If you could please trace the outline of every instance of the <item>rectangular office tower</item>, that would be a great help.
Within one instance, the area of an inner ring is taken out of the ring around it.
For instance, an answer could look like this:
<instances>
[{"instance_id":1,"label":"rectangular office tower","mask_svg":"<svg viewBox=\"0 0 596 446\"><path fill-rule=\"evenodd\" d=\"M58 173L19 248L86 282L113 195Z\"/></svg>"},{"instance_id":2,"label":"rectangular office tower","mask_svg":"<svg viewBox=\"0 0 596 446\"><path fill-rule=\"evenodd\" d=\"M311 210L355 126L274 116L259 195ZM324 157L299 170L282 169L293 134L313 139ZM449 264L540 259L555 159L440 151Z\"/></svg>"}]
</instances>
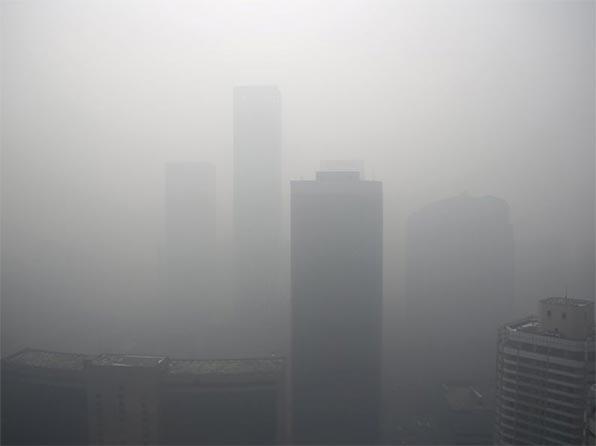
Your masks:
<instances>
[{"instance_id":1,"label":"rectangular office tower","mask_svg":"<svg viewBox=\"0 0 596 446\"><path fill-rule=\"evenodd\" d=\"M165 214L166 240L166 311L169 327L194 327L198 330L207 330L209 324L214 318L216 283L216 224L215 167L209 164L198 162L181 162L166 164ZM198 339L200 332L175 335L176 339L184 341L190 350L175 352L179 354L197 354L198 345L194 345L188 337Z\"/></svg>"},{"instance_id":2,"label":"rectangular office tower","mask_svg":"<svg viewBox=\"0 0 596 446\"><path fill-rule=\"evenodd\" d=\"M293 181L291 185L291 301L292 316L291 365L292 419L293 442L297 444L374 444L379 442L381 369L383 220L382 183L362 180L358 172L318 172L315 181Z\"/></svg>"},{"instance_id":3,"label":"rectangular office tower","mask_svg":"<svg viewBox=\"0 0 596 446\"><path fill-rule=\"evenodd\" d=\"M284 257L282 253L282 196L281 173L281 95L276 86L243 86L234 88L234 227L236 243L236 266L238 298L239 330L242 324L248 326L244 336L251 345L248 350L256 354L268 354L275 349L275 342L279 337L274 322L279 322L284 268Z\"/></svg>"},{"instance_id":4,"label":"rectangular office tower","mask_svg":"<svg viewBox=\"0 0 596 446\"><path fill-rule=\"evenodd\" d=\"M581 445L584 437L586 400L590 386L595 382L594 302L589 301L554 297L540 301L539 318L532 317L508 324L500 330L497 348L497 371L495 437L496 444Z\"/></svg>"}]
</instances>

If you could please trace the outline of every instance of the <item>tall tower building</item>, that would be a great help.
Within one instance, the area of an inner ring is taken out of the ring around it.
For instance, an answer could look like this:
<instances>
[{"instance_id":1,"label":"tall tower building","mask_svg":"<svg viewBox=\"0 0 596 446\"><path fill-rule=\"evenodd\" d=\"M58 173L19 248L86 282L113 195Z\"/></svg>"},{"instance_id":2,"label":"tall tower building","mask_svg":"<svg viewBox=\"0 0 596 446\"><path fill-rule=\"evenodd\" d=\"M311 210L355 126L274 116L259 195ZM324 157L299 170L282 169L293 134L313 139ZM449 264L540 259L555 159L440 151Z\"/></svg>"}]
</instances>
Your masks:
<instances>
[{"instance_id":1,"label":"tall tower building","mask_svg":"<svg viewBox=\"0 0 596 446\"><path fill-rule=\"evenodd\" d=\"M251 329L246 332L247 337L257 335L252 344L275 349L275 341L280 339L279 333L272 333L276 322L280 322L284 298L283 293L284 256L282 238L281 132L281 95L276 86L243 86L234 88L234 226L236 245L236 264L237 286L239 300L238 313L241 317L239 323L248 323Z\"/></svg>"},{"instance_id":2,"label":"tall tower building","mask_svg":"<svg viewBox=\"0 0 596 446\"><path fill-rule=\"evenodd\" d=\"M215 167L205 163L183 162L166 164L166 196L165 200L166 230L166 291L167 313L170 317L168 327L194 327L198 330L206 330L209 323L214 319L213 313L216 302L216 267L217 263L216 238ZM196 348L188 338L180 339L181 336L193 337L198 343L199 332L185 334L180 332L172 342L182 342L189 347L190 351L178 351L171 345L168 350L181 354L197 354Z\"/></svg>"},{"instance_id":3,"label":"tall tower building","mask_svg":"<svg viewBox=\"0 0 596 446\"><path fill-rule=\"evenodd\" d=\"M579 445L584 441L586 397L595 380L595 354L594 303L590 301L555 297L539 301L539 318L530 317L505 325L499 332L497 352L495 443L508 445L527 444Z\"/></svg>"},{"instance_id":4,"label":"tall tower building","mask_svg":"<svg viewBox=\"0 0 596 446\"><path fill-rule=\"evenodd\" d=\"M293 443L300 444L374 444L379 442L381 373L383 226L382 183L361 180L358 172L318 172L315 181L292 181L291 186L291 303L292 312L291 373Z\"/></svg>"},{"instance_id":5,"label":"tall tower building","mask_svg":"<svg viewBox=\"0 0 596 446\"><path fill-rule=\"evenodd\" d=\"M412 372L409 379L412 384L418 383L435 394L441 384L457 381L483 385L491 383L494 375L494 356L490 353L494 348L498 326L511 317L513 298L513 232L506 201L497 198L462 195L430 204L410 217L407 227L406 266L407 329L408 365Z\"/></svg>"}]
</instances>

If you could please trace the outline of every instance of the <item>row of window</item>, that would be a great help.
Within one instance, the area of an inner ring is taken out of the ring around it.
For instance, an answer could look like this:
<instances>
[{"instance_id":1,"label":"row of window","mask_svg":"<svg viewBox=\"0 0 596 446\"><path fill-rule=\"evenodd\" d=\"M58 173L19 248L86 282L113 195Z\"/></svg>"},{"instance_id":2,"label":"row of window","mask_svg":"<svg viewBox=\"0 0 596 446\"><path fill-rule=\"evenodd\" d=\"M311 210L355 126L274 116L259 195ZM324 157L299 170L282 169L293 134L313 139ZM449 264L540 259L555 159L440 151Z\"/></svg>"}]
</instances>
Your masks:
<instances>
[{"instance_id":1,"label":"row of window","mask_svg":"<svg viewBox=\"0 0 596 446\"><path fill-rule=\"evenodd\" d=\"M502 356L508 360L517 362L531 366L549 369L557 370L570 373L577 373L581 370L577 367L572 367L551 362L543 361L536 359L528 358L510 354L508 353L503 353Z\"/></svg>"},{"instance_id":2,"label":"row of window","mask_svg":"<svg viewBox=\"0 0 596 446\"><path fill-rule=\"evenodd\" d=\"M521 391L527 394L535 396L550 398L552 399L570 403L576 405L582 405L583 399L576 397L572 397L565 395L561 395L557 393L550 392L549 389L539 389L535 387L531 386L527 386L522 384L513 384L503 380L502 384L503 388L514 391Z\"/></svg>"},{"instance_id":3,"label":"row of window","mask_svg":"<svg viewBox=\"0 0 596 446\"><path fill-rule=\"evenodd\" d=\"M512 417L534 423L547 425L547 423L553 423L553 425L561 430L563 425L565 429L571 428L580 429L583 425L582 420L573 419L573 418L544 411L542 411L542 414L538 413L528 413L525 411L517 409L510 409L503 406L500 410L504 413Z\"/></svg>"},{"instance_id":4,"label":"row of window","mask_svg":"<svg viewBox=\"0 0 596 446\"><path fill-rule=\"evenodd\" d=\"M582 412L578 409L574 417L573 411L569 412L564 406L554 407L554 404L546 404L541 407L527 405L520 402L514 402L505 400L501 402L503 407L513 410L522 411L535 416L546 417L559 420L574 425L580 425L583 423L582 418ZM566 413L566 416L555 412L552 410L558 410Z\"/></svg>"},{"instance_id":5,"label":"row of window","mask_svg":"<svg viewBox=\"0 0 596 446\"><path fill-rule=\"evenodd\" d=\"M569 440L559 441L550 439L550 436L544 435L538 435L518 429L513 429L502 425L500 434L503 441L499 444L524 445L554 445L567 444Z\"/></svg>"},{"instance_id":6,"label":"row of window","mask_svg":"<svg viewBox=\"0 0 596 446\"><path fill-rule=\"evenodd\" d=\"M560 441L564 444L579 444L578 438L581 438L582 434L581 430L576 431L572 430L567 431L565 434L550 429L545 425L537 425L533 423L527 423L515 417L511 420L505 417L500 417L501 427L503 429L510 429L512 434L518 435L521 433L525 433L538 439L544 439L544 437L550 437ZM537 444L545 444L544 442Z\"/></svg>"},{"instance_id":7,"label":"row of window","mask_svg":"<svg viewBox=\"0 0 596 446\"><path fill-rule=\"evenodd\" d=\"M510 380L533 385L538 386L545 387L551 390L556 390L568 394L585 395L585 389L576 387L573 387L561 384L548 381L544 378L538 377L530 377L520 374L516 373L512 373L506 370L502 372L505 378Z\"/></svg>"},{"instance_id":8,"label":"row of window","mask_svg":"<svg viewBox=\"0 0 596 446\"><path fill-rule=\"evenodd\" d=\"M544 379L551 379L565 382L577 385L583 383L583 376L570 376L548 370L541 369L537 369L520 365L519 364L503 363L504 370L509 371L513 371L517 373L522 373L533 376L540 377Z\"/></svg>"},{"instance_id":9,"label":"row of window","mask_svg":"<svg viewBox=\"0 0 596 446\"><path fill-rule=\"evenodd\" d=\"M550 347L512 340L506 340L504 344L505 346L519 350L529 352L555 357L579 361L594 359L594 351L585 352L583 351L574 351L551 347Z\"/></svg>"},{"instance_id":10,"label":"row of window","mask_svg":"<svg viewBox=\"0 0 596 446\"><path fill-rule=\"evenodd\" d=\"M583 412L583 406L572 406L566 405L561 402L555 402L542 398L538 398L504 389L502 389L501 394L505 397L512 400L519 401L539 407L551 408L558 411L567 413L572 416L575 416Z\"/></svg>"}]
</instances>

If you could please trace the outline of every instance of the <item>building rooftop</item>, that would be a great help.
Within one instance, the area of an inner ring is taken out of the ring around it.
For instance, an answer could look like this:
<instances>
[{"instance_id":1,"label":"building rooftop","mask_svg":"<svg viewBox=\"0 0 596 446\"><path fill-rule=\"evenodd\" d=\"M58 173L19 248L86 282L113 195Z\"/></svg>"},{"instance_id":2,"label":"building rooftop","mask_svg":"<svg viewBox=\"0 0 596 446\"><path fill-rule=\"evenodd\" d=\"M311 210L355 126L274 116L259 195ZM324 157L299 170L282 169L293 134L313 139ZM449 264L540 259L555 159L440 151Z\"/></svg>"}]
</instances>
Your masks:
<instances>
[{"instance_id":1,"label":"building rooftop","mask_svg":"<svg viewBox=\"0 0 596 446\"><path fill-rule=\"evenodd\" d=\"M58 352L35 349L26 349L2 359L3 365L40 368L45 369L83 371L86 360L95 366L142 367L153 367L164 366L168 368L168 374L177 375L223 375L250 374L276 374L281 372L284 367L285 360L279 357L265 358L225 359L170 359L165 356L111 354L89 355Z\"/></svg>"},{"instance_id":2,"label":"building rooftop","mask_svg":"<svg viewBox=\"0 0 596 446\"><path fill-rule=\"evenodd\" d=\"M102 354L95 357L90 361L93 366L111 366L134 367L154 367L163 366L167 361L167 357L163 356L126 355L122 354Z\"/></svg>"},{"instance_id":3,"label":"building rooftop","mask_svg":"<svg viewBox=\"0 0 596 446\"><path fill-rule=\"evenodd\" d=\"M61 370L83 370L85 361L93 357L92 356L75 353L69 353L49 351L28 348L20 351L3 359L3 363L18 366L31 367Z\"/></svg>"},{"instance_id":4,"label":"building rooftop","mask_svg":"<svg viewBox=\"0 0 596 446\"><path fill-rule=\"evenodd\" d=\"M537 318L532 316L517 320L513 322L506 324L506 326L513 330L529 332L536 333L540 333L540 324Z\"/></svg>"},{"instance_id":5,"label":"building rooftop","mask_svg":"<svg viewBox=\"0 0 596 446\"><path fill-rule=\"evenodd\" d=\"M252 358L248 359L179 359L170 361L169 374L209 375L218 374L276 374L283 370L284 363L284 359L280 358Z\"/></svg>"},{"instance_id":6,"label":"building rooftop","mask_svg":"<svg viewBox=\"0 0 596 446\"><path fill-rule=\"evenodd\" d=\"M542 327L539 320L535 316L531 316L526 318L522 319L507 324L504 326L510 329L516 331L551 337L567 339L561 332L546 330ZM592 331L592 338L594 335L594 327Z\"/></svg>"},{"instance_id":7,"label":"building rooftop","mask_svg":"<svg viewBox=\"0 0 596 446\"><path fill-rule=\"evenodd\" d=\"M580 299L575 299L564 297L550 297L541 300L540 302L555 305L567 306L578 307L586 307L590 305L594 305L593 301L584 300Z\"/></svg>"}]
</instances>

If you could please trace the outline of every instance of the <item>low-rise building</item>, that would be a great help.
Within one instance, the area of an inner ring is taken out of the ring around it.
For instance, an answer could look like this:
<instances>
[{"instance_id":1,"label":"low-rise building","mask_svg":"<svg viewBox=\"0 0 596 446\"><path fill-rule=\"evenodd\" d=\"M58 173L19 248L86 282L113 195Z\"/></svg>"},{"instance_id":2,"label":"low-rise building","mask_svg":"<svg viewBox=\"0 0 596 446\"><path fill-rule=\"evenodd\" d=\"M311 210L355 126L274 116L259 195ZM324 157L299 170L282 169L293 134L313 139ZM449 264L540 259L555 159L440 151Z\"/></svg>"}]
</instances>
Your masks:
<instances>
[{"instance_id":1,"label":"low-rise building","mask_svg":"<svg viewBox=\"0 0 596 446\"><path fill-rule=\"evenodd\" d=\"M447 424L444 428L444 439L451 444L464 445L487 445L492 444L492 431L493 413L489 398L473 386L469 385L443 385L445 406L442 418Z\"/></svg>"},{"instance_id":2,"label":"low-rise building","mask_svg":"<svg viewBox=\"0 0 596 446\"><path fill-rule=\"evenodd\" d=\"M95 356L28 349L2 359L2 444L281 444L287 442L286 391L286 371L284 358L212 359L172 359L162 356L104 354Z\"/></svg>"}]
</instances>

